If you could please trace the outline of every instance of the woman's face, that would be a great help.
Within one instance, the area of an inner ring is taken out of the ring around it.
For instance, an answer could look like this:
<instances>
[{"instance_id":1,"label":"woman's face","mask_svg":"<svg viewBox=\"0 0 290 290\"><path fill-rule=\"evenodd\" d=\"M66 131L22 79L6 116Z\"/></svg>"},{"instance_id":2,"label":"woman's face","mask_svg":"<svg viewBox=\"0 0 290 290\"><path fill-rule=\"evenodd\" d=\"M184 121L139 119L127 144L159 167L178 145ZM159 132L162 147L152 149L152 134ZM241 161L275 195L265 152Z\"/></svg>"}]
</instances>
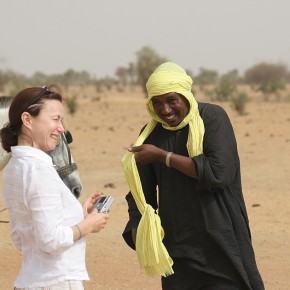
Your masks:
<instances>
[{"instance_id":1,"label":"woman's face","mask_svg":"<svg viewBox=\"0 0 290 290\"><path fill-rule=\"evenodd\" d=\"M172 93L168 93L161 95L152 97L152 104L155 112L158 116L161 119L169 125L169 126L174 127L178 126L183 120L187 115L189 111L189 103L184 96L174 92L170 92Z\"/></svg>"},{"instance_id":2,"label":"woman's face","mask_svg":"<svg viewBox=\"0 0 290 290\"><path fill-rule=\"evenodd\" d=\"M54 150L59 141L59 137L64 131L62 122L64 114L63 107L62 103L57 100L45 100L44 105L39 114L35 117L31 116L30 131L31 129L31 137L33 141L33 147L34 147L46 152L52 150Z\"/></svg>"}]
</instances>

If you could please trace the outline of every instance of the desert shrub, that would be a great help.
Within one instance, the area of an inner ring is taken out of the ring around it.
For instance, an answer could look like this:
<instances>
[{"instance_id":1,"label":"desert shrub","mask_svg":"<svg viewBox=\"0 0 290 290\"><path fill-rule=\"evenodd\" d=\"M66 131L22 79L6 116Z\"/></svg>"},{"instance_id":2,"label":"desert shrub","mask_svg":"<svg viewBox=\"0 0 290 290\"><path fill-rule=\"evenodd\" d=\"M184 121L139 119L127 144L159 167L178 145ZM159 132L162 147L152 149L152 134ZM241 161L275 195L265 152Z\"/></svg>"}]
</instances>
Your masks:
<instances>
[{"instance_id":1,"label":"desert shrub","mask_svg":"<svg viewBox=\"0 0 290 290\"><path fill-rule=\"evenodd\" d=\"M287 80L289 73L287 69L286 65L282 64L261 63L254 66L246 71L244 77L245 83L249 84L257 90L262 92L266 101L268 100L271 94L278 95L279 91L285 89L285 84Z\"/></svg>"},{"instance_id":2,"label":"desert shrub","mask_svg":"<svg viewBox=\"0 0 290 290\"><path fill-rule=\"evenodd\" d=\"M209 85L216 84L219 76L217 71L203 68L200 68L200 71L198 75L193 78L193 82L199 86L199 88L203 91L205 87Z\"/></svg>"},{"instance_id":3,"label":"desert shrub","mask_svg":"<svg viewBox=\"0 0 290 290\"><path fill-rule=\"evenodd\" d=\"M122 67L118 67L116 70L115 75L118 77L118 81L119 85L123 86L123 87L127 86L129 76L129 72L128 68Z\"/></svg>"},{"instance_id":4,"label":"desert shrub","mask_svg":"<svg viewBox=\"0 0 290 290\"><path fill-rule=\"evenodd\" d=\"M0 91L3 91L4 89L5 84L8 82L7 77L5 74L6 73L3 73L0 69Z\"/></svg>"},{"instance_id":5,"label":"desert shrub","mask_svg":"<svg viewBox=\"0 0 290 290\"><path fill-rule=\"evenodd\" d=\"M232 95L234 95L237 89L237 86L240 80L238 71L235 69L221 76L212 92L213 100L222 101L228 101Z\"/></svg>"},{"instance_id":6,"label":"desert shrub","mask_svg":"<svg viewBox=\"0 0 290 290\"><path fill-rule=\"evenodd\" d=\"M236 89L236 84L232 82L227 78L222 78L216 87L214 91L215 95L215 100L220 101L227 101L232 96Z\"/></svg>"},{"instance_id":7,"label":"desert shrub","mask_svg":"<svg viewBox=\"0 0 290 290\"><path fill-rule=\"evenodd\" d=\"M244 92L242 91L238 91L240 92L237 92L232 96L230 100L232 108L240 114L238 115L244 115L245 113L246 105L249 100L249 99L248 95Z\"/></svg>"},{"instance_id":8,"label":"desert shrub","mask_svg":"<svg viewBox=\"0 0 290 290\"><path fill-rule=\"evenodd\" d=\"M77 110L78 106L78 105L77 101L75 97L70 98L66 99L66 105L68 109L68 112L72 115L74 115Z\"/></svg>"}]
</instances>

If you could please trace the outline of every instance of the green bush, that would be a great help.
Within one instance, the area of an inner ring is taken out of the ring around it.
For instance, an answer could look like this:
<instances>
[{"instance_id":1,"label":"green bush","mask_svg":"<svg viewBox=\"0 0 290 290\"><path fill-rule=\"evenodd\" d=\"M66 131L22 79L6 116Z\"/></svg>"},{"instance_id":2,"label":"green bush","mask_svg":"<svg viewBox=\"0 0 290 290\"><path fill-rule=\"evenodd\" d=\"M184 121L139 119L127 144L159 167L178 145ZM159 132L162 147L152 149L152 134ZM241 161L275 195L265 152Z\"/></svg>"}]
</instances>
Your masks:
<instances>
[{"instance_id":1,"label":"green bush","mask_svg":"<svg viewBox=\"0 0 290 290\"><path fill-rule=\"evenodd\" d=\"M66 104L69 112L71 115L74 115L77 110L78 106L78 104L75 97L71 98L70 98L66 100Z\"/></svg>"},{"instance_id":2,"label":"green bush","mask_svg":"<svg viewBox=\"0 0 290 290\"><path fill-rule=\"evenodd\" d=\"M233 95L236 89L236 84L229 79L227 78L222 78L216 87L215 91L214 89L215 96L215 100L220 101L228 101L232 95Z\"/></svg>"},{"instance_id":3,"label":"green bush","mask_svg":"<svg viewBox=\"0 0 290 290\"><path fill-rule=\"evenodd\" d=\"M268 102L270 95L277 95L279 91L284 90L287 79L289 73L285 64L279 64L261 63L252 67L245 72L244 81L248 84L252 86L257 90L262 92L264 96L264 100Z\"/></svg>"},{"instance_id":4,"label":"green bush","mask_svg":"<svg viewBox=\"0 0 290 290\"><path fill-rule=\"evenodd\" d=\"M245 111L247 102L249 101L249 97L248 96L245 92L240 91L238 92L232 96L230 101L231 103L232 108L238 112L240 116L241 115L245 115Z\"/></svg>"}]
</instances>

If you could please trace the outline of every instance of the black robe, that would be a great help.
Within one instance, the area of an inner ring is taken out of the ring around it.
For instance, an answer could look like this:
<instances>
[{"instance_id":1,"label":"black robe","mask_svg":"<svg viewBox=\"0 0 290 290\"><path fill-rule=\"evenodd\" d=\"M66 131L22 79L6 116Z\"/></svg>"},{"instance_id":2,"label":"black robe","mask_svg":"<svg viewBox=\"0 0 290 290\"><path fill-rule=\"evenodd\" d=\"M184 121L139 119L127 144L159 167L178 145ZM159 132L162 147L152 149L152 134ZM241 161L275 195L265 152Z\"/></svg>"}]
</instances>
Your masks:
<instances>
[{"instance_id":1,"label":"black robe","mask_svg":"<svg viewBox=\"0 0 290 290\"><path fill-rule=\"evenodd\" d=\"M146 200L152 207L158 211L165 234L163 242L172 259L183 258L193 260L197 270L204 272L211 276L217 276L232 279L240 289L264 289L262 280L256 265L255 257L251 242L249 223L241 186L240 165L235 136L231 123L226 113L221 107L212 104L198 103L199 111L205 127L205 131L202 154L193 158L196 164L199 180L194 179L182 173L159 162L144 166L137 166ZM188 152L186 146L188 134L188 125L182 129L174 131L166 130L159 123L143 143L152 144L167 151L188 157ZM126 197L129 208L129 221L123 233L124 239L131 248L135 249L131 233L132 228L137 228L140 219L140 215L130 191Z\"/></svg>"}]
</instances>

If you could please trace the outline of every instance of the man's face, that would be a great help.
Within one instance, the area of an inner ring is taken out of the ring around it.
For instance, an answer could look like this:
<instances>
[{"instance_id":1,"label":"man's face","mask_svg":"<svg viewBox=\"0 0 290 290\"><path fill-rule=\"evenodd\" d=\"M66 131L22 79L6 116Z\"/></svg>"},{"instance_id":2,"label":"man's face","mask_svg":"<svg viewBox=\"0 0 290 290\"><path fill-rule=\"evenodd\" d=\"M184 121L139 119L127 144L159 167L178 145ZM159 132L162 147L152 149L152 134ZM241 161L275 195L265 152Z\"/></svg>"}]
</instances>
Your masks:
<instances>
[{"instance_id":1,"label":"man's face","mask_svg":"<svg viewBox=\"0 0 290 290\"><path fill-rule=\"evenodd\" d=\"M189 111L189 103L184 96L174 92L170 92L172 93L168 93L161 95L152 97L152 104L155 112L158 116L161 119L169 125L169 126L174 127L178 126L183 120L187 115Z\"/></svg>"}]
</instances>

